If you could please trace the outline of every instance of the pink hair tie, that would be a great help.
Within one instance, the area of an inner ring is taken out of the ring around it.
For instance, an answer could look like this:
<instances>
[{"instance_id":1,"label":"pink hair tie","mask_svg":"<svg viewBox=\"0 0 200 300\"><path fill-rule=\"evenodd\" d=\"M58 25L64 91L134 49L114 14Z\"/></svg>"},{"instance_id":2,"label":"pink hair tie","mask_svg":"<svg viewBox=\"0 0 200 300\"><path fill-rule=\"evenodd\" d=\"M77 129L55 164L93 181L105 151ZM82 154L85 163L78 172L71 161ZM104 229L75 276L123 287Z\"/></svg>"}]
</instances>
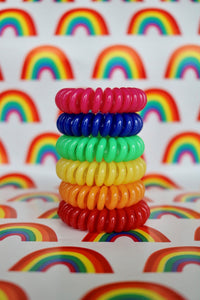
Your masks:
<instances>
[{"instance_id":1,"label":"pink hair tie","mask_svg":"<svg viewBox=\"0 0 200 300\"><path fill-rule=\"evenodd\" d=\"M128 113L137 112L141 110L145 107L147 100L145 92L137 88L127 88L123 87L121 88L107 88L103 91L100 87L95 90L91 88L82 89L84 88L65 88L59 91L55 97L55 101L58 108L62 111L66 113L75 114L92 112L95 113L101 112L104 113Z\"/></svg>"}]
</instances>

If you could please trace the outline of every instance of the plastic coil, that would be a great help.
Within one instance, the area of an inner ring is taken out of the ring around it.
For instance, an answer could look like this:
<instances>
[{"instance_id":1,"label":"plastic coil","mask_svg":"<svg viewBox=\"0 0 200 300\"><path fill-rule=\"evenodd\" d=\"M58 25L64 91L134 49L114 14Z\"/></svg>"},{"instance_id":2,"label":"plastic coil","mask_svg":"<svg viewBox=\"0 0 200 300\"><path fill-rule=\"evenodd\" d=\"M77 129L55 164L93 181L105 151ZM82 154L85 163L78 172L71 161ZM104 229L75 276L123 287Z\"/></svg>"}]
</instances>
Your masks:
<instances>
[{"instance_id":1,"label":"plastic coil","mask_svg":"<svg viewBox=\"0 0 200 300\"><path fill-rule=\"evenodd\" d=\"M76 229L84 230L88 230L90 232L103 232L110 233L114 231L117 232L128 231L137 228L141 226L145 223L148 218L150 214L150 210L148 206L145 201L141 200L136 204L132 206L120 209L109 210L105 208L102 210L95 209L91 210L87 209L81 209L77 207L74 207L64 201L60 202L58 210L58 214L62 221L68 225Z\"/></svg>"},{"instance_id":2,"label":"plastic coil","mask_svg":"<svg viewBox=\"0 0 200 300\"><path fill-rule=\"evenodd\" d=\"M147 100L145 92L137 88L107 88L103 91L100 87L95 90L91 88L82 89L84 88L64 88L57 93L55 100L57 107L62 111L67 113L71 113L78 114L82 112L87 113L90 111L94 113L100 112L105 113L112 113L137 112L141 110L145 107Z\"/></svg>"},{"instance_id":3,"label":"plastic coil","mask_svg":"<svg viewBox=\"0 0 200 300\"><path fill-rule=\"evenodd\" d=\"M138 136L126 137L121 137L115 138L111 137L103 138L99 136L97 137L78 137L62 135L57 141L56 146L56 150L59 155L64 158L72 160L86 161L90 162L95 161L100 162L103 160L109 163L109 162L113 161L117 162L134 160L142 155L144 151L144 143L142 139Z\"/></svg>"},{"instance_id":4,"label":"plastic coil","mask_svg":"<svg viewBox=\"0 0 200 300\"><path fill-rule=\"evenodd\" d=\"M98 136L99 134L104 137L108 136L115 137L119 136L121 137L130 136L138 134L141 130L143 126L143 122L141 116L136 113L111 114L110 113L106 114L98 113L96 115L92 113L82 114L84 113L76 114L72 114L62 113L57 120L57 127L60 132L66 135L75 136Z\"/></svg>"},{"instance_id":5,"label":"plastic coil","mask_svg":"<svg viewBox=\"0 0 200 300\"><path fill-rule=\"evenodd\" d=\"M86 185L81 186L74 184L67 183L62 181L59 188L59 192L62 200L70 204L74 207L78 207L82 209L88 208L90 211L96 208L99 210L106 208L110 210L116 208L120 209L122 208L131 206L143 199L145 190L143 182L141 180L133 183L119 185L117 186L113 185L109 187L104 185L100 187L98 186L94 186L90 187Z\"/></svg>"},{"instance_id":6,"label":"plastic coil","mask_svg":"<svg viewBox=\"0 0 200 300\"><path fill-rule=\"evenodd\" d=\"M78 161L67 160L62 158L57 162L56 167L57 176L63 181L73 184L93 186L94 185L100 186L104 185L108 186L113 185L125 184L139 180L144 176L146 169L146 164L143 159L140 157L134 160L127 162L121 162L117 163L115 162L107 163L104 161L98 163L95 161L90 163L86 161L82 162Z\"/></svg>"}]
</instances>

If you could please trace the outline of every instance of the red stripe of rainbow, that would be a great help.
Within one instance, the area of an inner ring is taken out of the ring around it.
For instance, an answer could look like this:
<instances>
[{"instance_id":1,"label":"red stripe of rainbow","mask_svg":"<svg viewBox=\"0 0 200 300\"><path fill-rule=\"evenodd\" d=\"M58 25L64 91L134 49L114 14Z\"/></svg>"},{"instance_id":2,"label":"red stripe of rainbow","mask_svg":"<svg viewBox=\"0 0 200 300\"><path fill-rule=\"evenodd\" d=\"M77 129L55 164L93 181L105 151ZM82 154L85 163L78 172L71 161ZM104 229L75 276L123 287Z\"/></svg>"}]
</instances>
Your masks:
<instances>
[{"instance_id":1,"label":"red stripe of rainbow","mask_svg":"<svg viewBox=\"0 0 200 300\"><path fill-rule=\"evenodd\" d=\"M187 154L189 155L194 163L200 163L200 150L199 152L200 146L200 135L199 133L191 132L182 132L182 133L175 135L169 142L165 150L165 151L162 162L167 163L180 163L182 158Z\"/></svg>"},{"instance_id":2,"label":"red stripe of rainbow","mask_svg":"<svg viewBox=\"0 0 200 300\"><path fill-rule=\"evenodd\" d=\"M45 272L50 268L55 265L60 264L67 266L71 272L96 273L114 273L109 263L105 258L105 257L96 251L87 248L77 247L54 247L52 248L46 248L32 252L24 257L19 261L12 267L11 266L10 271L22 271L26 272L31 271Z\"/></svg>"},{"instance_id":3,"label":"red stripe of rainbow","mask_svg":"<svg viewBox=\"0 0 200 300\"><path fill-rule=\"evenodd\" d=\"M178 185L169 178L167 176L157 173L153 173L149 174L146 174L142 179L143 182L146 188L150 188L155 187L162 189L178 189L179 187Z\"/></svg>"},{"instance_id":4,"label":"red stripe of rainbow","mask_svg":"<svg viewBox=\"0 0 200 300\"><path fill-rule=\"evenodd\" d=\"M124 45L114 45L104 49L99 55L95 64L92 76L92 78L99 79L104 78L102 79L111 78L113 73L116 69L120 69L124 74L125 78L132 79L146 78L145 70L141 59L138 53L132 48L128 46Z\"/></svg>"},{"instance_id":5,"label":"red stripe of rainbow","mask_svg":"<svg viewBox=\"0 0 200 300\"><path fill-rule=\"evenodd\" d=\"M8 121L10 116L14 113L18 115L21 122L39 122L40 120L38 112L36 107L33 101L28 94L19 90L9 90L2 92L0 95L0 121Z\"/></svg>"},{"instance_id":6,"label":"red stripe of rainbow","mask_svg":"<svg viewBox=\"0 0 200 300\"><path fill-rule=\"evenodd\" d=\"M166 122L171 122L180 121L180 118L177 106L175 101L171 95L166 91L162 89L154 88L150 88L152 89L147 89L145 92L148 100L146 105L144 109L139 113L143 119L145 121L146 121L151 113L155 113L158 117L159 121Z\"/></svg>"},{"instance_id":7,"label":"red stripe of rainbow","mask_svg":"<svg viewBox=\"0 0 200 300\"><path fill-rule=\"evenodd\" d=\"M105 35L109 34L107 26L102 16L96 11L92 9L86 8L77 8L69 10L60 18L55 33L57 35L73 35L79 27L84 27L88 35Z\"/></svg>"},{"instance_id":8,"label":"red stripe of rainbow","mask_svg":"<svg viewBox=\"0 0 200 300\"><path fill-rule=\"evenodd\" d=\"M16 36L32 36L37 35L35 25L31 16L25 11L20 9L8 8L9 9L5 9L1 10L0 29L0 37L4 32L7 28L11 27L13 29Z\"/></svg>"},{"instance_id":9,"label":"red stripe of rainbow","mask_svg":"<svg viewBox=\"0 0 200 300\"><path fill-rule=\"evenodd\" d=\"M5 148L3 144L3 141L2 143L0 139L0 164L5 164L9 163L9 160L8 155Z\"/></svg>"},{"instance_id":10,"label":"red stripe of rainbow","mask_svg":"<svg viewBox=\"0 0 200 300\"><path fill-rule=\"evenodd\" d=\"M48 132L39 135L34 138L31 143L27 152L26 163L35 164L43 164L47 156L52 156L56 162L59 158L55 148L56 143L59 136L59 135L55 133Z\"/></svg>"},{"instance_id":11,"label":"red stripe of rainbow","mask_svg":"<svg viewBox=\"0 0 200 300\"><path fill-rule=\"evenodd\" d=\"M21 241L25 241L50 242L55 242L57 241L57 237L54 231L49 227L43 224L33 223L24 223L20 222L18 223L13 223L1 224L0 227L0 241L11 236L19 236L21 239Z\"/></svg>"},{"instance_id":12,"label":"red stripe of rainbow","mask_svg":"<svg viewBox=\"0 0 200 300\"><path fill-rule=\"evenodd\" d=\"M145 8L147 9L142 9L135 13L131 19L127 32L129 34L146 34L151 27L155 27L159 33L159 34L166 35L177 35L181 34L179 27L175 19L170 13L165 10L157 8Z\"/></svg>"},{"instance_id":13,"label":"red stripe of rainbow","mask_svg":"<svg viewBox=\"0 0 200 300\"><path fill-rule=\"evenodd\" d=\"M12 207L5 205L1 204L3 205L0 205L0 219L5 218L15 218L17 217L17 213L15 209Z\"/></svg>"},{"instance_id":14,"label":"red stripe of rainbow","mask_svg":"<svg viewBox=\"0 0 200 300\"><path fill-rule=\"evenodd\" d=\"M180 47L173 52L168 63L165 75L165 78L183 78L188 69L192 69L194 72L197 78L200 78L200 46L198 45L186 45Z\"/></svg>"},{"instance_id":15,"label":"red stripe of rainbow","mask_svg":"<svg viewBox=\"0 0 200 300\"><path fill-rule=\"evenodd\" d=\"M104 299L102 300L117 299L147 299L151 300L155 299L164 300L185 300L181 295L169 288L159 284L151 282L137 281L125 281L121 282L110 283L96 287L83 296L81 300L99 300Z\"/></svg>"},{"instance_id":16,"label":"red stripe of rainbow","mask_svg":"<svg viewBox=\"0 0 200 300\"><path fill-rule=\"evenodd\" d=\"M158 205L156 206L151 206L150 210L151 212L149 219L160 219L162 216L167 215L172 215L178 218L191 219L200 219L200 213L188 208L171 205Z\"/></svg>"},{"instance_id":17,"label":"red stripe of rainbow","mask_svg":"<svg viewBox=\"0 0 200 300\"><path fill-rule=\"evenodd\" d=\"M51 74L54 79L72 79L74 78L71 66L64 52L55 46L46 45L44 46L40 46L33 49L28 53L25 59L23 66L21 75L21 79L30 80L40 79L41 75L44 70L48 70Z\"/></svg>"},{"instance_id":18,"label":"red stripe of rainbow","mask_svg":"<svg viewBox=\"0 0 200 300\"><path fill-rule=\"evenodd\" d=\"M31 178L30 179L27 175L20 173L10 173L5 175L4 175L1 177L0 188L2 187L6 187L23 188L34 188L36 187L34 182L33 182Z\"/></svg>"},{"instance_id":19,"label":"red stripe of rainbow","mask_svg":"<svg viewBox=\"0 0 200 300\"><path fill-rule=\"evenodd\" d=\"M172 247L159 250L150 255L146 262L144 269L144 272L182 272L184 267L189 264L195 264L200 265L200 247L192 246L190 247L184 246L180 247Z\"/></svg>"},{"instance_id":20,"label":"red stripe of rainbow","mask_svg":"<svg viewBox=\"0 0 200 300\"><path fill-rule=\"evenodd\" d=\"M26 294L22 289L22 288L15 284L14 283L2 280L0 280L0 294L1 294L3 298L2 300L28 300L28 296Z\"/></svg>"},{"instance_id":21,"label":"red stripe of rainbow","mask_svg":"<svg viewBox=\"0 0 200 300\"><path fill-rule=\"evenodd\" d=\"M143 226L139 228L127 232L123 232L117 233L118 232L106 233L89 233L84 237L82 241L85 242L115 242L118 238L122 237L126 237L130 238L133 242L170 242L170 240L160 232L157 230L148 226Z\"/></svg>"},{"instance_id":22,"label":"red stripe of rainbow","mask_svg":"<svg viewBox=\"0 0 200 300\"><path fill-rule=\"evenodd\" d=\"M186 192L188 193L183 193L179 195L176 196L173 201L176 202L188 202L193 203L198 201L199 199L200 201L200 192Z\"/></svg>"},{"instance_id":23,"label":"red stripe of rainbow","mask_svg":"<svg viewBox=\"0 0 200 300\"><path fill-rule=\"evenodd\" d=\"M59 195L58 193L48 192L43 192L37 191L39 192L32 192L21 194L7 200L9 202L16 202L14 201L21 202L28 202L36 200L42 200L44 202L59 202Z\"/></svg>"}]
</instances>

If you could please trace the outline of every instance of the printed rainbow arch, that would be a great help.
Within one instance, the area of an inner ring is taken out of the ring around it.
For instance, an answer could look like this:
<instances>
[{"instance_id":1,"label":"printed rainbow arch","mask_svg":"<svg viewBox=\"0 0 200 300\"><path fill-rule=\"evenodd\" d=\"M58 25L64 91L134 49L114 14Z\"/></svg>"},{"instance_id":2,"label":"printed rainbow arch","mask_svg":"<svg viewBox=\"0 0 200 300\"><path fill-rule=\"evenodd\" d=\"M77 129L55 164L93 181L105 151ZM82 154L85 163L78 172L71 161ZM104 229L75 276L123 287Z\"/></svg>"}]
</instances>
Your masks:
<instances>
[{"instance_id":1,"label":"printed rainbow arch","mask_svg":"<svg viewBox=\"0 0 200 300\"><path fill-rule=\"evenodd\" d=\"M50 209L46 211L37 218L44 219L58 219L59 217L57 213L57 209L58 211L57 207Z\"/></svg>"},{"instance_id":2,"label":"printed rainbow arch","mask_svg":"<svg viewBox=\"0 0 200 300\"><path fill-rule=\"evenodd\" d=\"M91 290L85 295L80 300L99 300L104 299L102 300L117 299L147 299L151 300L156 299L169 300L167 299L174 300L185 300L181 295L169 288L157 283L140 281L124 281L118 282L110 283L103 285L97 287Z\"/></svg>"},{"instance_id":3,"label":"printed rainbow arch","mask_svg":"<svg viewBox=\"0 0 200 300\"><path fill-rule=\"evenodd\" d=\"M55 33L57 35L73 35L76 33L77 29L81 27L85 29L88 35L107 35L109 34L107 26L104 19L103 18L98 12L92 9L86 8L75 8L70 10L69 10L65 13L63 15L60 19L57 25L57 27Z\"/></svg>"},{"instance_id":4,"label":"printed rainbow arch","mask_svg":"<svg viewBox=\"0 0 200 300\"><path fill-rule=\"evenodd\" d=\"M44 70L48 70L51 74L54 79L72 79L74 78L71 66L64 52L57 47L48 45L44 46L39 46L31 50L27 55L24 62L21 75L21 79L28 80L35 80L40 79L41 75Z\"/></svg>"},{"instance_id":5,"label":"printed rainbow arch","mask_svg":"<svg viewBox=\"0 0 200 300\"><path fill-rule=\"evenodd\" d=\"M171 205L158 205L154 206L151 206L150 210L151 212L149 219L159 219L165 215L171 215L177 218L192 219L200 219L200 213L196 212L196 211L189 208Z\"/></svg>"},{"instance_id":6,"label":"printed rainbow arch","mask_svg":"<svg viewBox=\"0 0 200 300\"><path fill-rule=\"evenodd\" d=\"M64 265L68 267L70 272L80 273L114 273L109 263L104 256L96 251L87 248L77 247L54 247L52 248L46 248L32 252L24 257L13 266L9 271L20 271L27 272L31 271L44 272L55 265L59 264Z\"/></svg>"},{"instance_id":7,"label":"printed rainbow arch","mask_svg":"<svg viewBox=\"0 0 200 300\"><path fill-rule=\"evenodd\" d=\"M194 163L200 163L200 150L199 152L200 146L200 135L199 133L191 132L184 132L174 136L169 142L165 150L165 152L162 160L164 164L165 163L180 163L182 159L185 155L189 155L189 156Z\"/></svg>"},{"instance_id":8,"label":"printed rainbow arch","mask_svg":"<svg viewBox=\"0 0 200 300\"><path fill-rule=\"evenodd\" d=\"M15 209L14 208L7 205L0 204L0 219L11 218L17 218L17 213Z\"/></svg>"},{"instance_id":9,"label":"printed rainbow arch","mask_svg":"<svg viewBox=\"0 0 200 300\"><path fill-rule=\"evenodd\" d=\"M61 3L64 2L62 3L67 2L74 2L74 0L51 0L54 2L59 2ZM23 2L41 2L44 0L23 0Z\"/></svg>"},{"instance_id":10,"label":"printed rainbow arch","mask_svg":"<svg viewBox=\"0 0 200 300\"><path fill-rule=\"evenodd\" d=\"M182 272L184 267L189 264L193 264L200 265L200 247L192 246L190 247L184 246L180 247L172 247L159 250L150 255L146 262L144 269L144 272Z\"/></svg>"},{"instance_id":11,"label":"printed rainbow arch","mask_svg":"<svg viewBox=\"0 0 200 300\"><path fill-rule=\"evenodd\" d=\"M198 227L195 231L194 240L196 241L200 241L200 227Z\"/></svg>"},{"instance_id":12,"label":"printed rainbow arch","mask_svg":"<svg viewBox=\"0 0 200 300\"><path fill-rule=\"evenodd\" d=\"M55 146L57 140L59 136L59 135L55 133L48 132L39 135L34 138L31 143L27 152L26 163L33 164L42 164L44 163L46 158L49 156L53 157L56 162L59 158L59 157L56 151Z\"/></svg>"},{"instance_id":13,"label":"printed rainbow arch","mask_svg":"<svg viewBox=\"0 0 200 300\"><path fill-rule=\"evenodd\" d=\"M35 184L31 178L24 174L20 173L10 173L5 175L4 175L1 177L0 188L6 187L21 188L26 188L24 189L30 188L34 188L36 187Z\"/></svg>"},{"instance_id":14,"label":"printed rainbow arch","mask_svg":"<svg viewBox=\"0 0 200 300\"><path fill-rule=\"evenodd\" d=\"M199 110L197 118L197 121L200 121L200 108Z\"/></svg>"},{"instance_id":15,"label":"printed rainbow arch","mask_svg":"<svg viewBox=\"0 0 200 300\"><path fill-rule=\"evenodd\" d=\"M40 120L38 112L36 107L33 101L30 96L26 93L22 91L18 90L6 90L0 94L0 121L8 121L10 117L12 114L16 114L21 122L39 122Z\"/></svg>"},{"instance_id":16,"label":"printed rainbow arch","mask_svg":"<svg viewBox=\"0 0 200 300\"><path fill-rule=\"evenodd\" d=\"M41 200L46 203L49 202L59 202L59 195L58 193L50 192L46 192L38 191L36 192L30 192L21 194L7 200L9 202L30 202L36 200Z\"/></svg>"},{"instance_id":17,"label":"printed rainbow arch","mask_svg":"<svg viewBox=\"0 0 200 300\"><path fill-rule=\"evenodd\" d=\"M147 226L141 226L140 228L124 232L117 233L117 232L108 233L102 232L104 233L89 233L84 237L82 241L85 242L114 242L118 239L122 237L126 237L130 238L133 242L170 242L170 241L167 237L157 230L151 227Z\"/></svg>"},{"instance_id":18,"label":"printed rainbow arch","mask_svg":"<svg viewBox=\"0 0 200 300\"><path fill-rule=\"evenodd\" d=\"M37 35L37 34L34 22L31 16L25 11L20 9L13 8L10 8L6 9L2 9L1 11L0 26L0 36L2 36L8 27L13 29L16 36L33 36Z\"/></svg>"},{"instance_id":19,"label":"printed rainbow arch","mask_svg":"<svg viewBox=\"0 0 200 300\"><path fill-rule=\"evenodd\" d=\"M171 94L170 94L166 91L162 89L156 88L146 89L145 91L148 100L146 105L144 109L140 112L140 114L143 119L143 122L147 120L150 114L155 113L159 120L159 121L164 122L173 122L180 121L180 118L178 110L176 103Z\"/></svg>"},{"instance_id":20,"label":"printed rainbow arch","mask_svg":"<svg viewBox=\"0 0 200 300\"><path fill-rule=\"evenodd\" d=\"M184 78L185 75L188 70L191 69L193 70L195 74L198 79L200 78L200 46L198 45L192 45L188 44L180 47L173 52L169 60L166 71L165 76L165 78L176 78L180 79Z\"/></svg>"},{"instance_id":21,"label":"printed rainbow arch","mask_svg":"<svg viewBox=\"0 0 200 300\"><path fill-rule=\"evenodd\" d=\"M13 223L1 224L0 227L0 241L11 236L19 236L21 239L21 241L27 241L46 242L55 242L58 240L56 235L54 231L49 227L43 224L33 223L24 223L20 222L18 223Z\"/></svg>"},{"instance_id":22,"label":"printed rainbow arch","mask_svg":"<svg viewBox=\"0 0 200 300\"><path fill-rule=\"evenodd\" d=\"M9 163L9 160L7 152L2 141L0 139L0 164L5 164Z\"/></svg>"},{"instance_id":23,"label":"printed rainbow arch","mask_svg":"<svg viewBox=\"0 0 200 300\"><path fill-rule=\"evenodd\" d=\"M176 21L172 15L168 12L165 10L157 8L146 8L140 10L133 15L129 24L127 32L129 34L145 34L148 32L149 28L153 28L152 27L156 28L159 33L159 34L166 35L177 35L181 34L179 27Z\"/></svg>"},{"instance_id":24,"label":"printed rainbow arch","mask_svg":"<svg viewBox=\"0 0 200 300\"><path fill-rule=\"evenodd\" d=\"M198 201L199 199L200 201L200 192L186 192L188 193L183 193L176 196L173 201L176 202L181 202L185 203L189 202L190 203L194 203Z\"/></svg>"},{"instance_id":25,"label":"printed rainbow arch","mask_svg":"<svg viewBox=\"0 0 200 300\"><path fill-rule=\"evenodd\" d=\"M111 78L115 70L117 69L121 70L125 78L130 79L137 79L146 78L145 70L141 59L138 53L132 48L128 46L124 45L114 45L106 48L100 53L95 64L92 76L92 78L97 79L106 79Z\"/></svg>"},{"instance_id":26,"label":"printed rainbow arch","mask_svg":"<svg viewBox=\"0 0 200 300\"><path fill-rule=\"evenodd\" d=\"M145 186L146 189L151 188L168 189L179 189L180 187L168 177L164 175L157 173L149 173L151 174L146 174L142 179L143 182Z\"/></svg>"},{"instance_id":27,"label":"printed rainbow arch","mask_svg":"<svg viewBox=\"0 0 200 300\"><path fill-rule=\"evenodd\" d=\"M28 298L26 294L22 288L15 284L14 283L2 280L0 280L0 294L2 298L0 299L5 300L28 300Z\"/></svg>"}]
</instances>

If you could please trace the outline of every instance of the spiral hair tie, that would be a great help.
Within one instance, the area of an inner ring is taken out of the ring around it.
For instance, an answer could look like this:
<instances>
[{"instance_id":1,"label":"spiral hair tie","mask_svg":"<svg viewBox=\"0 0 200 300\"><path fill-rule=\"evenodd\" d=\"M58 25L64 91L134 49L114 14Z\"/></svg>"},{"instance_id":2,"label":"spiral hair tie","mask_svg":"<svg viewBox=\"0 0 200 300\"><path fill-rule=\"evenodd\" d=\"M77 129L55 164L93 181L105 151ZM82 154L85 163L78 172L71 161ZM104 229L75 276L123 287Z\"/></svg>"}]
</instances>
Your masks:
<instances>
[{"instance_id":1,"label":"spiral hair tie","mask_svg":"<svg viewBox=\"0 0 200 300\"><path fill-rule=\"evenodd\" d=\"M77 114L82 112L87 113L90 111L94 113L100 112L105 113L112 113L137 112L141 110L145 107L147 101L146 94L141 90L137 88L107 88L103 91L100 87L95 90L91 88L82 89L84 88L64 88L57 93L55 100L57 107L62 111L68 113L73 113Z\"/></svg>"},{"instance_id":2,"label":"spiral hair tie","mask_svg":"<svg viewBox=\"0 0 200 300\"><path fill-rule=\"evenodd\" d=\"M150 214L150 210L148 205L142 200L136 204L132 206L120 209L116 209L110 210L104 208L104 209L100 211L96 209L92 210L86 209L81 209L77 207L74 207L64 201L60 202L58 210L58 214L62 221L68 225L76 229L84 230L88 230L90 232L105 232L110 233L114 231L117 232L128 231L132 229L137 228L141 226L145 223L148 218Z\"/></svg>"},{"instance_id":3,"label":"spiral hair tie","mask_svg":"<svg viewBox=\"0 0 200 300\"><path fill-rule=\"evenodd\" d=\"M117 163L115 162L107 163L104 161L98 163L95 161L90 163L86 161L82 162L78 161L67 160L62 158L57 162L56 167L57 176L63 181L73 184L83 185L87 184L89 186L95 185L99 186L104 185L109 186L113 184L116 185L125 184L136 181L140 179L144 176L146 168L146 164L143 159L140 157L134 160L127 162L121 162Z\"/></svg>"},{"instance_id":4,"label":"spiral hair tie","mask_svg":"<svg viewBox=\"0 0 200 300\"><path fill-rule=\"evenodd\" d=\"M104 185L100 187L98 186L94 186L90 187L86 185L80 186L76 184L72 184L68 183L62 181L59 188L61 199L70 204L74 207L78 207L82 209L88 208L90 210L97 208L99 210L106 208L110 210L115 208L119 208L118 209L131 206L142 200L144 196L145 188L143 183L141 180L133 183L119 185L117 186L113 185L109 187Z\"/></svg>"},{"instance_id":5,"label":"spiral hair tie","mask_svg":"<svg viewBox=\"0 0 200 300\"><path fill-rule=\"evenodd\" d=\"M144 143L142 139L138 136L126 137L122 138L122 137L115 138L111 137L103 138L99 136L97 137L78 137L62 135L57 141L56 146L56 150L61 157L72 160L86 161L90 162L95 161L100 162L103 160L109 163L109 162L113 161L117 162L134 160L142 155L144 151Z\"/></svg>"},{"instance_id":6,"label":"spiral hair tie","mask_svg":"<svg viewBox=\"0 0 200 300\"><path fill-rule=\"evenodd\" d=\"M141 117L136 113L111 114L109 113L106 114L98 113L96 115L92 113L82 114L84 113L76 114L72 114L62 113L57 120L57 127L60 132L66 135L75 136L89 136L91 135L96 137L99 134L104 137L108 136L115 137L119 136L122 137L135 135L139 133L143 126L143 122Z\"/></svg>"}]
</instances>

